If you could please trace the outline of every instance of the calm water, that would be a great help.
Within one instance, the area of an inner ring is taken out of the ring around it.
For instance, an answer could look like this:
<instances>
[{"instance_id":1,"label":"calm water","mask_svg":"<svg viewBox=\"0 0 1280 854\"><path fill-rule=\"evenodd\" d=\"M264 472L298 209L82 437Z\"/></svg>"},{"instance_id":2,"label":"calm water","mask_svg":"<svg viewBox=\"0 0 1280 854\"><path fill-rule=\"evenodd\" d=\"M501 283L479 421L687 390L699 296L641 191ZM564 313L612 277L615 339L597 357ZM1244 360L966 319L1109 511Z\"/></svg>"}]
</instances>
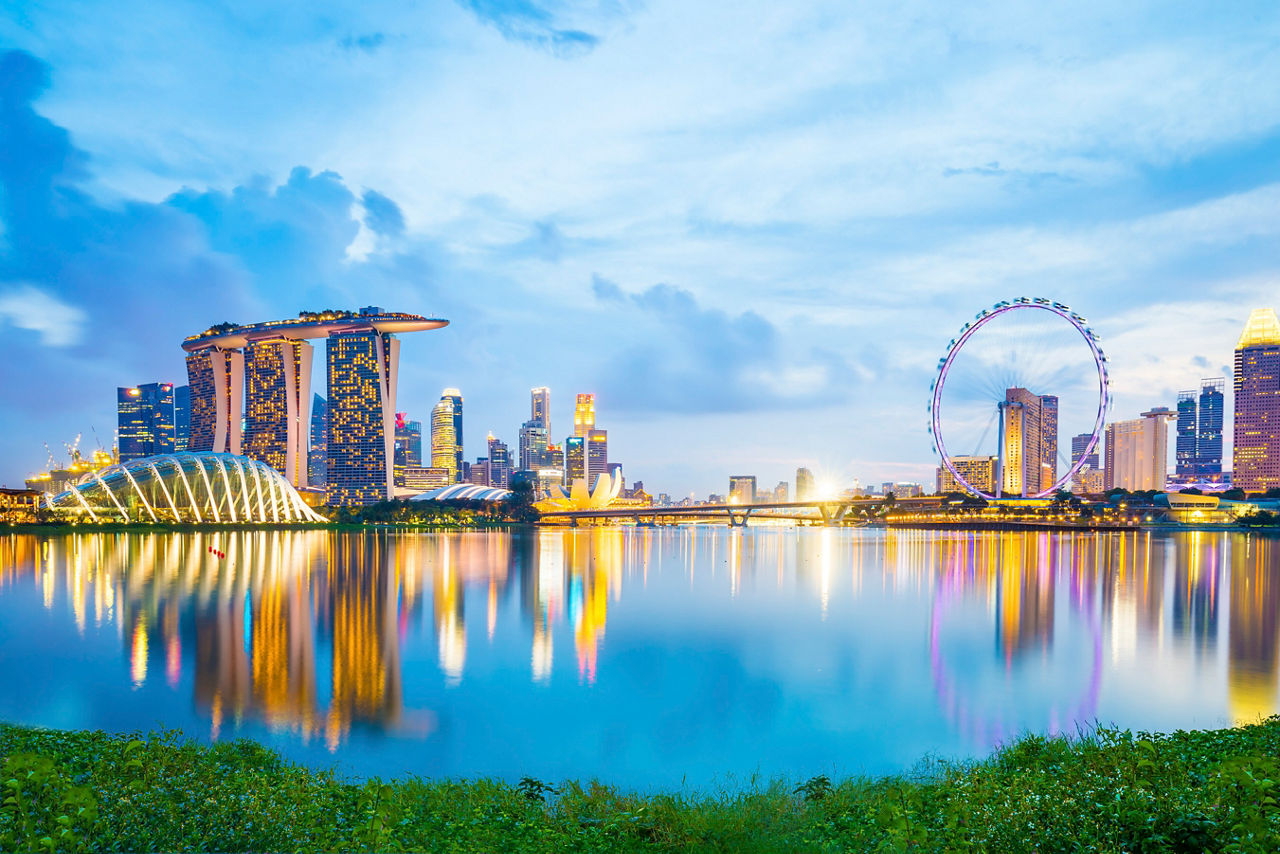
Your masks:
<instances>
[{"instance_id":1,"label":"calm water","mask_svg":"<svg viewBox=\"0 0 1280 854\"><path fill-rule=\"evenodd\" d=\"M390 535L311 532L9 536L0 545L0 720L125 731L165 725L206 740L251 736L305 762L356 774L602 779L630 787L731 784L751 776L886 773L909 768L924 756L974 757L1015 733L1068 731L1098 721L1149 729L1223 725L1275 712L1280 628L1280 546L1232 534L1012 534L710 527Z\"/></svg>"}]
</instances>

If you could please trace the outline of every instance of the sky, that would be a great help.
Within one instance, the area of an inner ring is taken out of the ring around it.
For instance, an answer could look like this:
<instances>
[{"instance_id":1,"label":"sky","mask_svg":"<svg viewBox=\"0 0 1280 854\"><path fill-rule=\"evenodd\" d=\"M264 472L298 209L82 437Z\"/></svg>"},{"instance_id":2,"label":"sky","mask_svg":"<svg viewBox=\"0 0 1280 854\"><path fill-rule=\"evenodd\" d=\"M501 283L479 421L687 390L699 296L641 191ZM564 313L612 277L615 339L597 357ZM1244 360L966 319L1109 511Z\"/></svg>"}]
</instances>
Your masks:
<instances>
[{"instance_id":1,"label":"sky","mask_svg":"<svg viewBox=\"0 0 1280 854\"><path fill-rule=\"evenodd\" d=\"M304 310L371 306L449 318L447 329L403 336L399 409L423 421L445 386L463 390L467 458L481 456L488 431L515 446L534 385L552 388L552 437L570 433L573 394L593 391L612 457L653 493L724 493L730 474L754 474L768 487L807 466L838 482L931 481L936 463L925 412L937 362L964 322L999 299L1045 295L1087 316L1111 362L1112 419L1132 418L1210 376L1229 376L1232 350L1251 308L1280 305L1280 8L1274 2L889 2L699 3L568 0L470 0L423 2L0 2L0 481L14 487L82 433L82 448L112 441L116 386L186 379L180 340L217 322L274 320Z\"/></svg>"}]
</instances>

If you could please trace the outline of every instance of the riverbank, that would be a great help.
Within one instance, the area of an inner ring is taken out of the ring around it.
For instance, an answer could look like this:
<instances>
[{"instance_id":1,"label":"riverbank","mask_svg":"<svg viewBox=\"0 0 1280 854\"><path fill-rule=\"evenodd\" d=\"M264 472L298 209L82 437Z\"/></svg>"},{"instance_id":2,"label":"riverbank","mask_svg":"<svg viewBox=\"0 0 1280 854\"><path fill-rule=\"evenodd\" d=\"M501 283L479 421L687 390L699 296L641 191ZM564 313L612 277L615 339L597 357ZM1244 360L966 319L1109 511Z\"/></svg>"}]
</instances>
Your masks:
<instances>
[{"instance_id":1,"label":"riverbank","mask_svg":"<svg viewBox=\"0 0 1280 854\"><path fill-rule=\"evenodd\" d=\"M93 732L65 732L0 725L5 803L0 808L0 850L393 851L870 851L1274 851L1280 849L1280 811L1274 798L1280 781L1280 717L1237 729L1149 735L1104 729L1081 739L1027 737L981 762L961 765L923 764L917 774L877 780L778 782L708 794L632 794L594 783L551 786L528 778L520 784L418 780L354 783L290 764L271 751L246 741L204 746L166 734L136 740Z\"/></svg>"}]
</instances>

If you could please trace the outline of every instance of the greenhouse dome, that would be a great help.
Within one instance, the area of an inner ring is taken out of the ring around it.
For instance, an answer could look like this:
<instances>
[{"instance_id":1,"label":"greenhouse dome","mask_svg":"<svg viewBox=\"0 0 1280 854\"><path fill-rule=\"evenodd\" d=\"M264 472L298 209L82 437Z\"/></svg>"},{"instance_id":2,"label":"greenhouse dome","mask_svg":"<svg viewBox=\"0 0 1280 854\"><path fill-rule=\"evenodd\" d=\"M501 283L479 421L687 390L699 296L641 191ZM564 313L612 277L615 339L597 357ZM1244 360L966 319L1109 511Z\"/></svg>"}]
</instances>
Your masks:
<instances>
[{"instance_id":1,"label":"greenhouse dome","mask_svg":"<svg viewBox=\"0 0 1280 854\"><path fill-rule=\"evenodd\" d=\"M182 452L135 459L86 475L76 486L44 500L49 510L90 521L234 523L322 522L327 520L305 504L298 492L280 473L263 462L231 454Z\"/></svg>"}]
</instances>

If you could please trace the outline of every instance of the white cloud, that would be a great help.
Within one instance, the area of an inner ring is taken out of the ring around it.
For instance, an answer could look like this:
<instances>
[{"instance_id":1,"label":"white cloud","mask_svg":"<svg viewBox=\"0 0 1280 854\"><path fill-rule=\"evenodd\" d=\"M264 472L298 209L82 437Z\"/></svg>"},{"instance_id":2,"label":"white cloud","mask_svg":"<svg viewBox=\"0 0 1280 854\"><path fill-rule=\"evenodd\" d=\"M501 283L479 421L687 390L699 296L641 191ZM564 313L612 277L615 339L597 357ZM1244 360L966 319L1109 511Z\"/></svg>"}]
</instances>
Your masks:
<instances>
[{"instance_id":1,"label":"white cloud","mask_svg":"<svg viewBox=\"0 0 1280 854\"><path fill-rule=\"evenodd\" d=\"M43 344L53 347L67 347L80 342L87 315L81 309L63 302L51 295L30 285L20 283L18 287L0 293L0 320L6 321L12 326L37 332L40 336Z\"/></svg>"}]
</instances>

